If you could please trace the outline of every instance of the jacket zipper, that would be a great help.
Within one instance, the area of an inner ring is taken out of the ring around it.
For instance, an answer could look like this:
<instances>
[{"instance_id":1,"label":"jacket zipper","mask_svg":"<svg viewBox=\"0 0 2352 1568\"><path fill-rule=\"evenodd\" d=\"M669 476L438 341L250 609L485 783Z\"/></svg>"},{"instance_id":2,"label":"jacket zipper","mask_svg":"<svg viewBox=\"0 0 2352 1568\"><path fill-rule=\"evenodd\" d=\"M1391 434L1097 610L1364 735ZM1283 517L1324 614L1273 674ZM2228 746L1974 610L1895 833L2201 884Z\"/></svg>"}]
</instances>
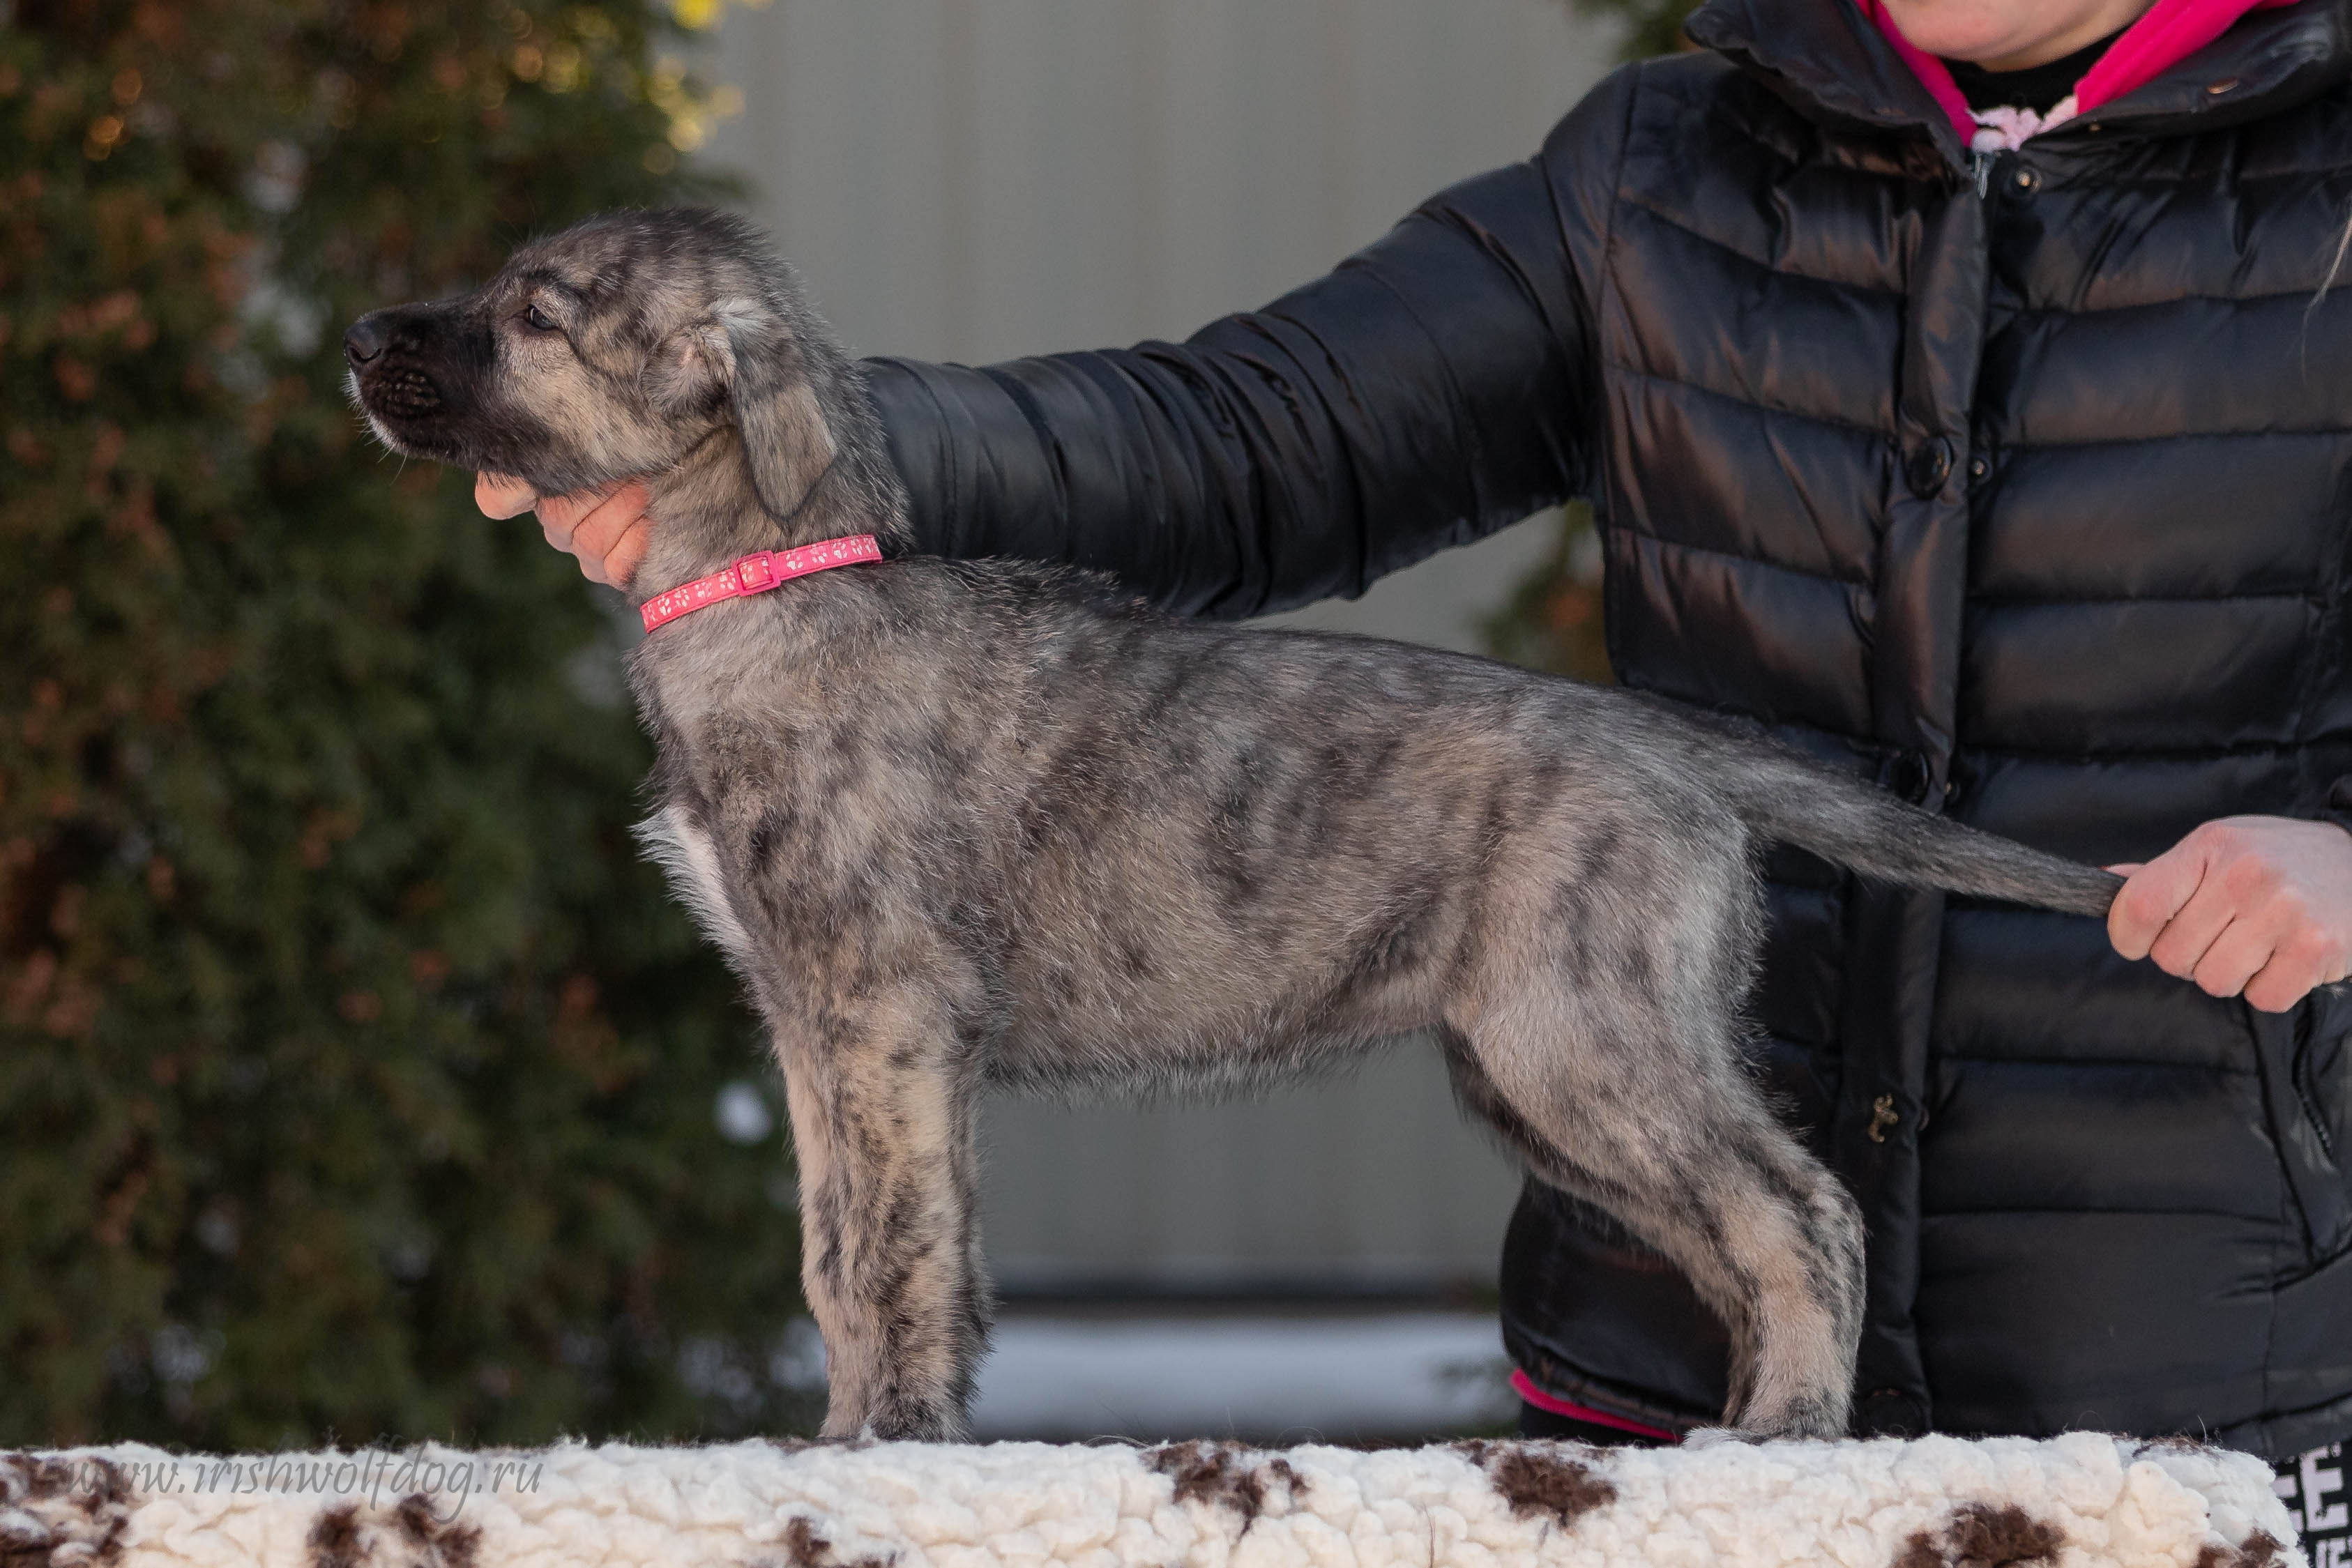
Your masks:
<instances>
[{"instance_id":1,"label":"jacket zipper","mask_svg":"<svg viewBox=\"0 0 2352 1568\"><path fill-rule=\"evenodd\" d=\"M1993 172L1999 154L1993 152L1971 148L1969 153L1969 164L1972 176L1976 193L1980 201L1988 197Z\"/></svg>"}]
</instances>

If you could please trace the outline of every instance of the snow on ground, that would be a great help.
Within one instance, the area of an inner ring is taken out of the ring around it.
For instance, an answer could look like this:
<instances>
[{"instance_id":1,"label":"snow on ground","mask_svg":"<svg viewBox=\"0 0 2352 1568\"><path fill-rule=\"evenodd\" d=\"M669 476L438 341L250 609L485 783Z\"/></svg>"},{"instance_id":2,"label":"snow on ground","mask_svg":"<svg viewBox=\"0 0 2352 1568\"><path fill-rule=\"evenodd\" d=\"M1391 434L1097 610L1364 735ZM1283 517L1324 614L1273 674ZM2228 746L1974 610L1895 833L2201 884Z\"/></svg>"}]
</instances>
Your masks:
<instances>
[{"instance_id":1,"label":"snow on ground","mask_svg":"<svg viewBox=\"0 0 2352 1568\"><path fill-rule=\"evenodd\" d=\"M1494 1314L1425 1310L1304 1315L1054 1312L1032 1310L1004 1316L982 1374L972 1420L981 1438L1074 1439L1111 1435L1148 1439L1206 1435L1265 1441L1358 1440L1441 1436L1501 1427L1516 1415Z\"/></svg>"}]
</instances>

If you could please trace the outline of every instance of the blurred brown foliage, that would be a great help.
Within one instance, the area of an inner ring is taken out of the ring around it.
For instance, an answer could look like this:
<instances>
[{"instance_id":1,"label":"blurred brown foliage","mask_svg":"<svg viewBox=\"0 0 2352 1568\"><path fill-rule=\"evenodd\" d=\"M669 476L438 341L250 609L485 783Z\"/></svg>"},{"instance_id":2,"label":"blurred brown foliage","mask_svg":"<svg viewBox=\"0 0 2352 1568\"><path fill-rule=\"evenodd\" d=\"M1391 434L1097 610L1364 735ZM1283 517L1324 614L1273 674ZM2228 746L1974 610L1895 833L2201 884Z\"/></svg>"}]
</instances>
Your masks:
<instances>
[{"instance_id":1,"label":"blurred brown foliage","mask_svg":"<svg viewBox=\"0 0 2352 1568\"><path fill-rule=\"evenodd\" d=\"M1542 562L1516 586L1502 605L1481 623L1486 650L1496 658L1584 680L1604 682L1612 679L1604 633L1601 541L1589 507L1580 503L1570 506L1553 525L1553 548Z\"/></svg>"}]
</instances>

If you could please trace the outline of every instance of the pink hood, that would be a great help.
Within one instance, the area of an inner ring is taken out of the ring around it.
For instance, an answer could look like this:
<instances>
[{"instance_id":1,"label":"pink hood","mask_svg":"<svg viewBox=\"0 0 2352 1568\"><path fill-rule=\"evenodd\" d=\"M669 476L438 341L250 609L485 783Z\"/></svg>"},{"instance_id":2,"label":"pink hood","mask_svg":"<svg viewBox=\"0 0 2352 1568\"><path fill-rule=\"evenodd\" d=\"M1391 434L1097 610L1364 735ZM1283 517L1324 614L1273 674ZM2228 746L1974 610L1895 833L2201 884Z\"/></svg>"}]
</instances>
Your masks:
<instances>
[{"instance_id":1,"label":"pink hood","mask_svg":"<svg viewBox=\"0 0 2352 1568\"><path fill-rule=\"evenodd\" d=\"M2074 111L2078 116L2134 90L2217 38L2248 11L2289 4L2294 0L2158 0L2111 47L2076 86ZM1971 143L1979 125L1943 61L1915 47L1901 33L1879 0L1858 1L1950 118L1964 145Z\"/></svg>"}]
</instances>

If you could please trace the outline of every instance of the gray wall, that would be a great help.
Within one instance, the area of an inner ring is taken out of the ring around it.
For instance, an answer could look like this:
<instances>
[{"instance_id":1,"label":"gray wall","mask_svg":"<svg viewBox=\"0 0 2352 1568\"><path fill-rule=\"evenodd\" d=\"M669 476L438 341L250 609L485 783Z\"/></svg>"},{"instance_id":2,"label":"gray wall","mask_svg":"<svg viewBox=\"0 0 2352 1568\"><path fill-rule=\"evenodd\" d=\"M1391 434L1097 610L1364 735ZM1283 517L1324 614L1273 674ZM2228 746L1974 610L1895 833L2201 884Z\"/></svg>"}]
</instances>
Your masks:
<instances>
[{"instance_id":1,"label":"gray wall","mask_svg":"<svg viewBox=\"0 0 2352 1568\"><path fill-rule=\"evenodd\" d=\"M1215 315L1256 305L1323 271L1449 182L1528 153L1607 65L1613 42L1559 0L772 0L761 9L731 8L701 60L707 75L741 89L745 111L721 125L707 156L753 179L751 207L802 270L816 300L859 350L974 361L1188 333ZM998 1277L1013 1289L1120 1281L1184 1287L1466 1281L1488 1279L1517 1177L1481 1135L1460 1124L1427 1043L1408 1041L1357 1077L1248 1105L1140 1112L992 1105L984 1221ZM1387 580L1360 601L1317 606L1285 620L1471 648L1471 622L1544 548L1539 521Z\"/></svg>"}]
</instances>

